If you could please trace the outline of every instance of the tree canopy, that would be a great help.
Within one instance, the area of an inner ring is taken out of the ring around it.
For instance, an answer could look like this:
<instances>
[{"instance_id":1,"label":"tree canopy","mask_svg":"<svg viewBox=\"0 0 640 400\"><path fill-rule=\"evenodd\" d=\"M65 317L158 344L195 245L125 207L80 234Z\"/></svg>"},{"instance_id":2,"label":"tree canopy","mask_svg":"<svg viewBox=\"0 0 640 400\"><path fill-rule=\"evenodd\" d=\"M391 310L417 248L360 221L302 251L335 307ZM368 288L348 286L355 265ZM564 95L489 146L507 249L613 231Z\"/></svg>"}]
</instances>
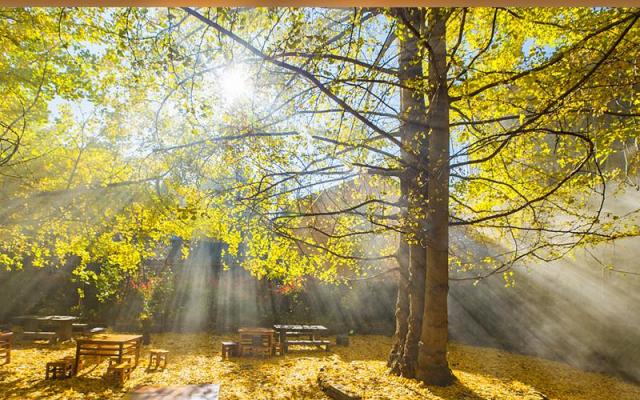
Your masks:
<instances>
[{"instance_id":1,"label":"tree canopy","mask_svg":"<svg viewBox=\"0 0 640 400\"><path fill-rule=\"evenodd\" d=\"M416 278L418 249L429 250L437 236L446 236L445 270L452 269L452 279L476 281L500 272L510 285L513 265L522 261L558 259L580 245L592 245L639 233L633 215L617 215L606 208L605 199L616 191L636 186L640 37L638 9L611 8L277 9L29 9L0 9L1 72L0 139L0 264L8 268L55 266L73 262L78 280L96 285L104 298L114 294L123 278L137 275L145 259L166 255L173 237L188 241L209 237L228 243L228 254L257 276L297 285L308 275L331 281L387 270L395 258L402 274ZM449 240L442 224L452 226L465 240ZM403 262L402 247L410 246L411 261ZM437 208L446 212L443 220L435 219Z\"/></svg>"}]
</instances>

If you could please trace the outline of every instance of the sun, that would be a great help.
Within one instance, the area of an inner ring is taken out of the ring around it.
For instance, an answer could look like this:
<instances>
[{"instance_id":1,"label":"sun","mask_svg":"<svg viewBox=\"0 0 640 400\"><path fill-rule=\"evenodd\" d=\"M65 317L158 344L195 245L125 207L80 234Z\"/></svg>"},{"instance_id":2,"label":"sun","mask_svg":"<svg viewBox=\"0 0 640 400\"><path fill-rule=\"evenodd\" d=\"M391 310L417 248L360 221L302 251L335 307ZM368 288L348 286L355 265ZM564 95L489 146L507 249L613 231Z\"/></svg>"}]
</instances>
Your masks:
<instances>
[{"instance_id":1,"label":"sun","mask_svg":"<svg viewBox=\"0 0 640 400\"><path fill-rule=\"evenodd\" d=\"M248 69L245 67L236 65L225 70L220 77L219 85L220 87L221 98L228 103L232 104L250 97L253 89L253 85L250 78Z\"/></svg>"}]
</instances>

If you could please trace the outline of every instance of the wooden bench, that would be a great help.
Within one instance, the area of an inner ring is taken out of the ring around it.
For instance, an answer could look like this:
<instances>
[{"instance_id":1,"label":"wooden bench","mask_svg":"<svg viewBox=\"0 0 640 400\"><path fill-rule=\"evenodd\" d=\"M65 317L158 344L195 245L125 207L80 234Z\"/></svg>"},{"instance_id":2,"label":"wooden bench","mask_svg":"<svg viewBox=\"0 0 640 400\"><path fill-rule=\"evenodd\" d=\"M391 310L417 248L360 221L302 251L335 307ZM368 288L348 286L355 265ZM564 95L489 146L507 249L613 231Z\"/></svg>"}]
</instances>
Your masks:
<instances>
[{"instance_id":1,"label":"wooden bench","mask_svg":"<svg viewBox=\"0 0 640 400\"><path fill-rule=\"evenodd\" d=\"M0 332L0 360L4 359L3 364L9 364L11 360L11 341L13 334L12 332Z\"/></svg>"},{"instance_id":2,"label":"wooden bench","mask_svg":"<svg viewBox=\"0 0 640 400\"><path fill-rule=\"evenodd\" d=\"M267 357L272 354L272 348L268 346L256 346L249 344L250 345L241 344L241 357L250 356L258 356Z\"/></svg>"},{"instance_id":3,"label":"wooden bench","mask_svg":"<svg viewBox=\"0 0 640 400\"><path fill-rule=\"evenodd\" d=\"M296 345L316 346L320 347L325 346L325 350L329 352L329 347L331 343L329 340L287 340L287 346Z\"/></svg>"},{"instance_id":4,"label":"wooden bench","mask_svg":"<svg viewBox=\"0 0 640 400\"><path fill-rule=\"evenodd\" d=\"M318 340L314 338L316 337L314 332L309 332L291 331L287 331L285 336L289 337L298 338L293 340L304 340L304 338L308 338L308 340Z\"/></svg>"},{"instance_id":5,"label":"wooden bench","mask_svg":"<svg viewBox=\"0 0 640 400\"><path fill-rule=\"evenodd\" d=\"M328 329L321 325L291 324L276 324L272 326L278 332L278 340L282 348L282 354L287 353L289 344L296 345L300 345L325 346L328 352L329 346L329 342L320 338L327 335ZM295 339L290 341L288 337Z\"/></svg>"},{"instance_id":6,"label":"wooden bench","mask_svg":"<svg viewBox=\"0 0 640 400\"><path fill-rule=\"evenodd\" d=\"M228 341L222 341L222 359L224 360L230 358L228 357L233 357L238 356L239 352L239 344L238 342Z\"/></svg>"},{"instance_id":7,"label":"wooden bench","mask_svg":"<svg viewBox=\"0 0 640 400\"><path fill-rule=\"evenodd\" d=\"M64 357L66 358L46 363L46 373L45 380L54 379L64 379L69 378L73 375L74 361L74 357Z\"/></svg>"},{"instance_id":8,"label":"wooden bench","mask_svg":"<svg viewBox=\"0 0 640 400\"><path fill-rule=\"evenodd\" d=\"M51 345L58 342L58 336L56 332L44 331L33 332L31 331L25 331L20 334L21 340L48 340Z\"/></svg>"}]
</instances>

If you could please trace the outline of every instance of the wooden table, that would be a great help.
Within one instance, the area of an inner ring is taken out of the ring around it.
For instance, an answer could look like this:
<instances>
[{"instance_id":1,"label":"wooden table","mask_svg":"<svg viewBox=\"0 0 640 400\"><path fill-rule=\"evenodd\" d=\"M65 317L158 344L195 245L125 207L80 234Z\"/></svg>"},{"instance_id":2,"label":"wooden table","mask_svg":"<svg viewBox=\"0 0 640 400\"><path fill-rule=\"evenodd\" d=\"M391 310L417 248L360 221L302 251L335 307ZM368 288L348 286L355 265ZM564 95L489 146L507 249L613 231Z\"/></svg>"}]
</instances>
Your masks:
<instances>
[{"instance_id":1,"label":"wooden table","mask_svg":"<svg viewBox=\"0 0 640 400\"><path fill-rule=\"evenodd\" d=\"M122 362L123 356L130 354L135 355L135 360L134 367L138 365L142 340L142 335L107 334L93 336L89 338L80 338L76 339L76 355L74 369L74 375L78 373L78 368L80 361L80 357L85 356L112 357L117 357L118 363Z\"/></svg>"},{"instance_id":2,"label":"wooden table","mask_svg":"<svg viewBox=\"0 0 640 400\"><path fill-rule=\"evenodd\" d=\"M287 334L292 332L298 335L308 335L310 339L302 343L296 343L304 341L297 341L291 342L297 344L324 345L328 345L327 341L318 339L315 337L325 335L329 331L325 326L319 325L301 325L293 324L291 325L273 325L274 329L279 333L279 339L284 353L288 352L288 346L291 341L287 339Z\"/></svg>"},{"instance_id":3,"label":"wooden table","mask_svg":"<svg viewBox=\"0 0 640 400\"><path fill-rule=\"evenodd\" d=\"M72 336L73 324L79 317L62 315L49 315L45 316L31 315L17 316L13 320L22 325L25 331L32 332L40 332L43 325L50 325L55 326L55 330L58 340L63 341L70 340Z\"/></svg>"},{"instance_id":4,"label":"wooden table","mask_svg":"<svg viewBox=\"0 0 640 400\"><path fill-rule=\"evenodd\" d=\"M77 321L79 318L74 316L56 315L51 315L44 318L41 323L49 324L49 323L56 326L56 332L60 341L70 340L72 336L73 328L73 323Z\"/></svg>"},{"instance_id":5,"label":"wooden table","mask_svg":"<svg viewBox=\"0 0 640 400\"><path fill-rule=\"evenodd\" d=\"M256 350L264 355L270 355L272 354L275 342L275 330L268 328L241 328L237 331L240 335L239 351L241 356L242 356L249 352L256 352Z\"/></svg>"}]
</instances>

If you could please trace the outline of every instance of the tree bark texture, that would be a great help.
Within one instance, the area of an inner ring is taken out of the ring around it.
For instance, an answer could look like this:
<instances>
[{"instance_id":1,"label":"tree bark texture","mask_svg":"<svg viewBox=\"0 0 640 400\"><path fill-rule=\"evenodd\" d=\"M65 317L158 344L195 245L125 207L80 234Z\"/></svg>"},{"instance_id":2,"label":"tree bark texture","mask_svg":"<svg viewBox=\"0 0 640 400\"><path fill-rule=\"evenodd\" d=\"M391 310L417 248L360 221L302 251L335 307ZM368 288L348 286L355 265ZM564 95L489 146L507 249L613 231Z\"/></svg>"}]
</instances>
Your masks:
<instances>
[{"instance_id":1,"label":"tree bark texture","mask_svg":"<svg viewBox=\"0 0 640 400\"><path fill-rule=\"evenodd\" d=\"M395 314L396 328L395 326L394 340L388 361L389 368L395 373L400 374L400 362L404 348L407 331L407 322L409 314L409 245L404 233L400 239L397 256L397 260L399 267L398 289Z\"/></svg>"},{"instance_id":2,"label":"tree bark texture","mask_svg":"<svg viewBox=\"0 0 640 400\"><path fill-rule=\"evenodd\" d=\"M443 8L431 8L428 12L428 25L429 31L427 44L429 65L428 80L429 111L427 115L430 131L429 140L428 189L428 204L426 234L426 255L428 268L425 283L426 287L424 313L422 323L420 347L416 377L428 384L446 386L455 380L447 362L448 322L447 298L448 294L448 233L449 213L448 209L449 189L449 100L447 84L446 33L446 17Z\"/></svg>"},{"instance_id":3,"label":"tree bark texture","mask_svg":"<svg viewBox=\"0 0 640 400\"><path fill-rule=\"evenodd\" d=\"M426 129L426 107L420 87L423 77L422 58L418 43L420 38L414 31L421 31L425 22L423 10L414 8L396 10L396 16L403 26L404 34L400 44L399 74L403 85L401 89L401 129L402 155L405 165L401 178L401 183L404 206L406 210L404 228L406 232L401 239L408 250L408 279L405 286L400 288L406 292L408 313L399 313L406 321L398 321L398 325L404 325L397 331L404 334L404 340L399 339L403 346L399 352L398 362L393 371L407 377L414 377L418 358L418 347L421 334L422 319L424 311L425 274L426 266L424 231L426 180L421 166L416 164L416 160L421 163L426 161L427 140Z\"/></svg>"}]
</instances>

